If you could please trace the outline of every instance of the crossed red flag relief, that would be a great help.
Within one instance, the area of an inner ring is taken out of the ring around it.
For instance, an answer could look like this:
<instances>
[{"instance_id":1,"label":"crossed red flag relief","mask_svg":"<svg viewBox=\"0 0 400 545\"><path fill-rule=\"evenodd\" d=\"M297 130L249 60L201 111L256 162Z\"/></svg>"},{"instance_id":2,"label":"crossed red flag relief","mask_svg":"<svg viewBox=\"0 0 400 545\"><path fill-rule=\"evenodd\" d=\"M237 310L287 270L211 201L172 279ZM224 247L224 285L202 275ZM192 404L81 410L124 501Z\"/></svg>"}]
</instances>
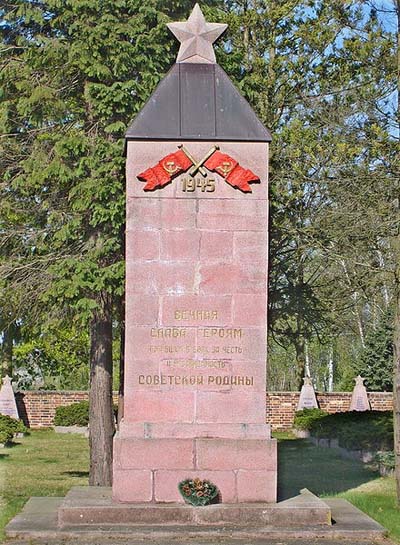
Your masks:
<instances>
[{"instance_id":1,"label":"crossed red flag relief","mask_svg":"<svg viewBox=\"0 0 400 545\"><path fill-rule=\"evenodd\" d=\"M215 172L222 176L228 184L245 192L252 192L251 186L248 184L260 181L259 177L250 170L242 167L235 159L228 155L219 151L219 146L214 146L210 149L202 160L196 161L187 149L180 145L179 150L164 157L157 164L141 173L137 176L139 180L145 182L144 191L151 191L165 186L175 177L181 173L189 171L189 175L193 176L198 172L204 176L207 176L204 167L211 172Z\"/></svg>"}]
</instances>

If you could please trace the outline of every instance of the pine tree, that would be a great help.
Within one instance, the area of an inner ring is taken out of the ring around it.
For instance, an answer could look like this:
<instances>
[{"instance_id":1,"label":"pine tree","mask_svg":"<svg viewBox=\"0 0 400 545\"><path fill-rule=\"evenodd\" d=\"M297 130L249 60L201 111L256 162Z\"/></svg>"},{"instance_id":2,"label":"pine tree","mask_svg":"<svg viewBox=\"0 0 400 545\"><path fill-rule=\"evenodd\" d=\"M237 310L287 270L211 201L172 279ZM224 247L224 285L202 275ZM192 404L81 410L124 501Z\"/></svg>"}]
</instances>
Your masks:
<instances>
[{"instance_id":1,"label":"pine tree","mask_svg":"<svg viewBox=\"0 0 400 545\"><path fill-rule=\"evenodd\" d=\"M365 383L370 391L391 391L393 388L393 313L388 310L382 317L377 327L367 335L364 350L361 356L361 364L357 370L358 373L366 379Z\"/></svg>"},{"instance_id":2,"label":"pine tree","mask_svg":"<svg viewBox=\"0 0 400 545\"><path fill-rule=\"evenodd\" d=\"M138 0L106 1L90 0L83 2L72 0L61 3L55 0L33 2L25 0L4 3L5 24L0 29L7 47L2 74L5 92L1 115L6 137L1 145L7 150L2 196L11 208L24 209L31 220L24 222L23 214L15 220L13 228L23 243L23 252L13 251L8 254L6 266L15 285L28 286L50 314L71 313L81 325L89 325L91 336L90 439L91 453L90 484L110 485L112 476L112 438L114 431L112 407L112 316L120 317L117 307L123 292L124 167L123 137L126 127L172 62L175 45L165 26L171 10L188 10L188 3L178 2L165 6L154 0L144 4Z\"/></svg>"}]
</instances>

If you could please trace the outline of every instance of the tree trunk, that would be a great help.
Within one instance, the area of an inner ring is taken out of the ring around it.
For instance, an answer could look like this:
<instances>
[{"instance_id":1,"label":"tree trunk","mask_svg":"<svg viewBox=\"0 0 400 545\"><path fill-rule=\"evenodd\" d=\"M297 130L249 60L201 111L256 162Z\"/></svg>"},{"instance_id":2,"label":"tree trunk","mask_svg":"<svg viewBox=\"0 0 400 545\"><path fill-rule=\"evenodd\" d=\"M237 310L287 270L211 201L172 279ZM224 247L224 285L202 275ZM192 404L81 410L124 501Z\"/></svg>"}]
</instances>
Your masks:
<instances>
[{"instance_id":1,"label":"tree trunk","mask_svg":"<svg viewBox=\"0 0 400 545\"><path fill-rule=\"evenodd\" d=\"M310 364L310 359L309 354L308 343L306 339L305 341L305 346L304 344L305 352L305 376L310 377L311 377Z\"/></svg>"},{"instance_id":2,"label":"tree trunk","mask_svg":"<svg viewBox=\"0 0 400 545\"><path fill-rule=\"evenodd\" d=\"M400 507L400 227L394 240L393 245L393 252L396 260L395 275L395 287L394 300L395 304L394 319L394 334L393 338L394 358L393 395L394 411L394 441L395 463L395 475L397 495L397 503ZM400 0L393 0L393 4L397 21L397 92L400 93ZM399 186L397 183L396 194L397 221L397 225L400 225L400 207ZM400 125L400 102L398 99L397 104L397 120Z\"/></svg>"},{"instance_id":3,"label":"tree trunk","mask_svg":"<svg viewBox=\"0 0 400 545\"><path fill-rule=\"evenodd\" d=\"M351 297L354 302L354 308L353 312L356 317L360 338L362 348L365 348L365 341L364 326L362 320L361 313L359 309L358 302L358 292L354 290L354 288L348 270L347 266L344 260L341 260L341 262L349 287L352 291Z\"/></svg>"},{"instance_id":4,"label":"tree trunk","mask_svg":"<svg viewBox=\"0 0 400 545\"><path fill-rule=\"evenodd\" d=\"M328 392L333 392L334 380L334 358L333 349L333 345L332 343L329 347L328 360Z\"/></svg>"},{"instance_id":5,"label":"tree trunk","mask_svg":"<svg viewBox=\"0 0 400 545\"><path fill-rule=\"evenodd\" d=\"M1 364L1 376L3 377L7 375L12 377L13 367L12 362L15 331L15 327L14 323L10 323L7 328L3 332L3 337L1 359L2 359Z\"/></svg>"},{"instance_id":6,"label":"tree trunk","mask_svg":"<svg viewBox=\"0 0 400 545\"><path fill-rule=\"evenodd\" d=\"M112 456L114 425L112 390L112 317L110 298L108 294L102 294L98 301L100 307L95 310L91 324L90 374L89 413L90 474L88 483L92 486L112 486Z\"/></svg>"},{"instance_id":7,"label":"tree trunk","mask_svg":"<svg viewBox=\"0 0 400 545\"><path fill-rule=\"evenodd\" d=\"M296 384L298 389L301 390L306 372L306 345L305 324L303 316L304 312L304 307L303 292L305 284L304 283L304 266L300 240L297 240L297 263L296 286L297 298L296 303L297 307L296 318L296 337L294 342L296 353Z\"/></svg>"},{"instance_id":8,"label":"tree trunk","mask_svg":"<svg viewBox=\"0 0 400 545\"><path fill-rule=\"evenodd\" d=\"M295 377L296 389L301 390L303 383L303 379L305 375L305 368L306 364L305 355L305 345L303 335L299 334L295 342L296 358L296 372Z\"/></svg>"},{"instance_id":9,"label":"tree trunk","mask_svg":"<svg viewBox=\"0 0 400 545\"><path fill-rule=\"evenodd\" d=\"M395 462L395 475L397 494L397 502L400 507L400 229L398 229L394 244L395 248L394 254L397 261L395 273L395 302L394 325L394 378L393 383L394 405L394 440ZM397 20L397 95L400 91L400 0L394 0L393 3L395 9ZM397 184L397 197L396 201L397 207L397 219L400 220L400 206L399 187ZM400 101L398 98L397 105L397 120L400 125ZM398 221L397 225L400 225Z\"/></svg>"},{"instance_id":10,"label":"tree trunk","mask_svg":"<svg viewBox=\"0 0 400 545\"><path fill-rule=\"evenodd\" d=\"M396 288L396 297L395 301L396 305L394 323L394 379L393 383L394 405L394 438L395 460L395 473L397 492L397 501L400 506L400 279L399 277Z\"/></svg>"}]
</instances>

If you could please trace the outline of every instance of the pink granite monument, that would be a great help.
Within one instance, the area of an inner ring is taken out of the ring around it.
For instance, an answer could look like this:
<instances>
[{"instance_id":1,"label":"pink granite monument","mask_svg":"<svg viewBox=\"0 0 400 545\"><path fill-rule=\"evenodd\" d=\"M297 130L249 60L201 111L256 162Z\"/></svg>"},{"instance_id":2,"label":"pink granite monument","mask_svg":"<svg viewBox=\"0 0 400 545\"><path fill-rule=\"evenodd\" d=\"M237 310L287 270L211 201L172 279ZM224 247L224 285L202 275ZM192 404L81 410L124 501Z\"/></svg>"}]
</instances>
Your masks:
<instances>
[{"instance_id":1,"label":"pink granite monument","mask_svg":"<svg viewBox=\"0 0 400 545\"><path fill-rule=\"evenodd\" d=\"M267 306L268 146L271 136L221 68L216 64L212 43L225 29L226 25L206 23L197 4L187 22L168 25L181 42L177 61L129 128L127 134L126 320L124 415L114 442L113 499L118 502L182 502L178 489L178 482L191 477L207 478L219 487L222 503L259 502L276 502L277 450L265 420Z\"/></svg>"},{"instance_id":2,"label":"pink granite monument","mask_svg":"<svg viewBox=\"0 0 400 545\"><path fill-rule=\"evenodd\" d=\"M366 388L364 384L364 379L359 375L354 379L356 383L352 393L352 396L350 406L350 411L361 411L359 412L371 410L371 408Z\"/></svg>"},{"instance_id":3,"label":"pink granite monument","mask_svg":"<svg viewBox=\"0 0 400 545\"><path fill-rule=\"evenodd\" d=\"M177 61L127 131L126 338L124 415L114 440L114 483L112 488L92 486L73 487L64 498L30 498L22 512L7 525L6 536L25 539L108 539L161 540L230 541L233 535L240 540L294 537L383 536L384 529L369 519L361 519L344 500L334 500L336 526L331 528L331 506L303 488L298 496L276 503L277 462L276 445L265 422L267 281L267 158L270 135L215 61L212 43L226 27L206 22L197 4L187 22L168 25L181 42ZM184 505L177 487L184 479L209 479L220 489L219 504L203 506ZM348 523L349 514L357 521L354 535Z\"/></svg>"},{"instance_id":4,"label":"pink granite monument","mask_svg":"<svg viewBox=\"0 0 400 545\"><path fill-rule=\"evenodd\" d=\"M312 379L309 377L304 377L303 379L304 383L301 389L299 400L297 408L297 411L302 411L300 410L307 409L318 408L318 403L316 397Z\"/></svg>"},{"instance_id":5,"label":"pink granite monument","mask_svg":"<svg viewBox=\"0 0 400 545\"><path fill-rule=\"evenodd\" d=\"M19 416L12 384L11 378L7 375L2 379L2 385L0 388L0 414L6 415L11 417L15 419L19 419Z\"/></svg>"}]
</instances>

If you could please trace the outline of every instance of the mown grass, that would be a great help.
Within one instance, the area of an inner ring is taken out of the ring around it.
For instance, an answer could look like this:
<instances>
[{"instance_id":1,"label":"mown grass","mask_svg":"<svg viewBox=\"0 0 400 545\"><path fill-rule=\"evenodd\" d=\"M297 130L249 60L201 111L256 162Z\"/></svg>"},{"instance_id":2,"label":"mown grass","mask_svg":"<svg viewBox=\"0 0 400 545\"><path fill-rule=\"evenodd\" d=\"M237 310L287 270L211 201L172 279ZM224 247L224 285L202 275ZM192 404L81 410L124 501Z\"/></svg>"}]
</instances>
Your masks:
<instances>
[{"instance_id":1,"label":"mown grass","mask_svg":"<svg viewBox=\"0 0 400 545\"><path fill-rule=\"evenodd\" d=\"M359 461L343 459L336 450L316 447L305 440L295 439L291 433L277 434L279 454L278 493L281 500L298 494L301 488L307 488L318 495L324 497L337 495L346 499L380 523L389 530L390 537L400 543L400 511L396 506L395 488L394 479L390 477L382 478ZM0 538L4 536L4 527L13 516L19 512L30 496L64 496L71 487L88 484L88 440L82 436L57 434L51 430L44 431L32 431L29 436L17 440L16 444L0 451Z\"/></svg>"},{"instance_id":2,"label":"mown grass","mask_svg":"<svg viewBox=\"0 0 400 545\"><path fill-rule=\"evenodd\" d=\"M307 488L318 496L324 496L335 495L353 488L377 478L378 474L356 460L343 459L337 450L325 448L317 448L305 439L278 440L278 498L282 500L297 495L302 488Z\"/></svg>"},{"instance_id":3,"label":"mown grass","mask_svg":"<svg viewBox=\"0 0 400 545\"><path fill-rule=\"evenodd\" d=\"M295 496L301 488L307 488L318 496L325 497L339 496L346 499L388 529L390 537L400 543L400 510L396 505L396 499L395 482L393 477L380 478L378 473L359 461L342 458L337 449L319 448L305 440L285 438L279 440L278 446L279 452L278 491L279 499L284 499Z\"/></svg>"},{"instance_id":4,"label":"mown grass","mask_svg":"<svg viewBox=\"0 0 400 545\"><path fill-rule=\"evenodd\" d=\"M20 511L30 496L64 496L72 486L88 484L88 440L81 436L73 434L57 434L52 430L44 430L42 431L33 431L27 436L18 440L10 447L6 447L0 451L0 538L4 536L4 527L13 516Z\"/></svg>"},{"instance_id":5,"label":"mown grass","mask_svg":"<svg viewBox=\"0 0 400 545\"><path fill-rule=\"evenodd\" d=\"M389 530L389 534L392 539L400 543L400 511L396 501L396 492L395 481L393 477L385 477L376 479L367 483L363 484L356 488L340 494L340 496L346 499L361 510L373 518L383 526Z\"/></svg>"}]
</instances>

